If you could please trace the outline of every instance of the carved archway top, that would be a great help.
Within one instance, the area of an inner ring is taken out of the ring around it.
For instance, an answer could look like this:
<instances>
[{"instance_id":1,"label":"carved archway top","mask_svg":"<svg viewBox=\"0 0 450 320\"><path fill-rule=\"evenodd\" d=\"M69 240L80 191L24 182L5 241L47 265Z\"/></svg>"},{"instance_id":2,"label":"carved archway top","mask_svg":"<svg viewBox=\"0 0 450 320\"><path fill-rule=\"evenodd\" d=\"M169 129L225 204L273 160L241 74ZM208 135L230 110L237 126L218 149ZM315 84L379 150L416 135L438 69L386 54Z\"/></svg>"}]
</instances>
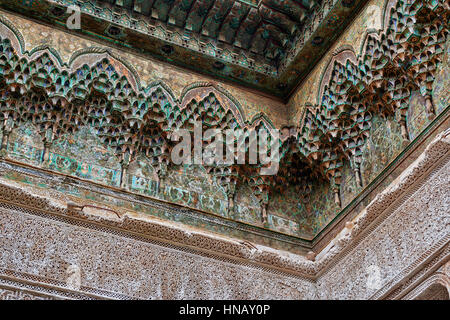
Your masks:
<instances>
[{"instance_id":1,"label":"carved archway top","mask_svg":"<svg viewBox=\"0 0 450 320\"><path fill-rule=\"evenodd\" d=\"M57 50L47 45L38 46L29 51L25 49L25 43L22 35L7 18L0 16L0 34L3 39L7 39L19 59L25 58L28 61L33 61L45 54L47 58L51 60L55 67L59 69L59 73L66 72L70 74L78 71L86 66L92 69L99 63L106 61L113 67L115 72L121 77L124 77L133 90L138 95L149 96L156 90L161 90L164 94L168 102L173 106L178 106L181 110L190 102L191 98L196 97L201 99L213 93L225 109L231 111L238 122L243 126L248 126L254 123L255 119L262 118L268 128L274 128L273 124L267 116L261 112L250 121L246 119L241 105L233 95L220 85L214 82L197 82L189 84L182 91L182 93L178 99L169 85L162 80L156 80L143 87L138 73L133 66L120 56L111 50L106 48L96 47L91 47L74 52L71 56L68 62L64 62Z\"/></svg>"},{"instance_id":2,"label":"carved archway top","mask_svg":"<svg viewBox=\"0 0 450 320\"><path fill-rule=\"evenodd\" d=\"M0 34L4 40L9 41L10 45L18 59L25 59L30 62L38 60L44 56L58 69L57 74L64 73L71 74L76 73L83 69L95 69L100 63L108 64L117 75L128 83L135 95L144 97L152 95L155 91L160 90L169 104L181 110L193 99L201 100L212 93L217 98L224 109L230 110L238 123L243 127L249 127L262 120L267 128L274 128L273 124L267 116L261 112L250 121L246 119L241 105L233 95L217 83L211 82L197 82L187 85L178 99L168 84L161 80L156 80L143 87L139 76L136 70L124 59L111 50L97 47L92 47L74 52L68 62L64 62L58 52L53 48L47 45L38 46L29 51L24 50L25 44L22 36L18 30L14 28L14 25L1 16L0 25Z\"/></svg>"}]
</instances>

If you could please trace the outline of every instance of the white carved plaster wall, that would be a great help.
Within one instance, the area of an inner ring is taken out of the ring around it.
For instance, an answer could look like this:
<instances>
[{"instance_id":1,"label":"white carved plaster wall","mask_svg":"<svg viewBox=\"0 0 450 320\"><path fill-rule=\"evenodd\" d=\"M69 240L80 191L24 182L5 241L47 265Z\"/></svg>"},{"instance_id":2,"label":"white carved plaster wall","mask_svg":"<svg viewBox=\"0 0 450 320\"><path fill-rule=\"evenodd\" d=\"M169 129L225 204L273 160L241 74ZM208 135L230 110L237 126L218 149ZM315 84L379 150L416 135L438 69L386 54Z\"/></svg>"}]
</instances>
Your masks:
<instances>
[{"instance_id":1,"label":"white carved plaster wall","mask_svg":"<svg viewBox=\"0 0 450 320\"><path fill-rule=\"evenodd\" d=\"M393 182L386 190L382 192L311 262L304 257L260 246L255 246L201 232L186 232L172 225L125 216L120 219L79 213L67 208L63 198L50 192L42 196L13 182L0 181L0 243L3 250L0 254L0 298L105 298L226 299L386 299L415 298L436 283L448 285L448 269L450 232L449 225L450 200L448 187L450 179L450 128L433 140L422 155Z\"/></svg>"}]
</instances>

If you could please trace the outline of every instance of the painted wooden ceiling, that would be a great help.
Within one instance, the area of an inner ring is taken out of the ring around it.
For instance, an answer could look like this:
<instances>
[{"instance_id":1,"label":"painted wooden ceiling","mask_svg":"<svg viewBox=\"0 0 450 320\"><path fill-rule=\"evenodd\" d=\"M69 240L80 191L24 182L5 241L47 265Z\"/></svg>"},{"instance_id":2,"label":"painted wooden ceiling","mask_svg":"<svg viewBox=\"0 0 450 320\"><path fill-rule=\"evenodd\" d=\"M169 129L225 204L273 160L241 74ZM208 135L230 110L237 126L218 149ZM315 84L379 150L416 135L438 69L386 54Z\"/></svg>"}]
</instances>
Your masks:
<instances>
[{"instance_id":1,"label":"painted wooden ceiling","mask_svg":"<svg viewBox=\"0 0 450 320\"><path fill-rule=\"evenodd\" d=\"M4 0L0 6L8 10L12 10L55 25L63 26L70 15L66 8L75 5L81 12L81 28L74 31L122 46L173 64L200 72L217 78L234 82L286 100L351 21L366 1L362 0L89 0Z\"/></svg>"},{"instance_id":2,"label":"painted wooden ceiling","mask_svg":"<svg viewBox=\"0 0 450 320\"><path fill-rule=\"evenodd\" d=\"M168 26L174 26L205 37L211 42L219 41L227 45L244 50L271 65L277 66L284 57L296 34L302 29L308 16L311 16L321 0L302 0L298 1L286 0L238 1L226 0L101 0L99 2L106 3L127 9L132 12L156 19L164 23Z\"/></svg>"}]
</instances>

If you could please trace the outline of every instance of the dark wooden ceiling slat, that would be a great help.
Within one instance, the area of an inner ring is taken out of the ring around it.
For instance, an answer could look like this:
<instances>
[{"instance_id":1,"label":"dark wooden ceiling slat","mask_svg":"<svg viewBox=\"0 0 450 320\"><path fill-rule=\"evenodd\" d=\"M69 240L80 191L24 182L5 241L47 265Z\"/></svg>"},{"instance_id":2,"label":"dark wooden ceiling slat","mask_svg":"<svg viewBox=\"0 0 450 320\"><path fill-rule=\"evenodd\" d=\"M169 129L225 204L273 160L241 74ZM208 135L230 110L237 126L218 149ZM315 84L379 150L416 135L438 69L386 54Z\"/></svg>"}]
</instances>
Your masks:
<instances>
[{"instance_id":1,"label":"dark wooden ceiling slat","mask_svg":"<svg viewBox=\"0 0 450 320\"><path fill-rule=\"evenodd\" d=\"M214 4L214 0L197 0L191 8L191 10L186 21L185 28L190 31L197 33L199 33L207 16L209 11Z\"/></svg>"},{"instance_id":2,"label":"dark wooden ceiling slat","mask_svg":"<svg viewBox=\"0 0 450 320\"><path fill-rule=\"evenodd\" d=\"M172 25L176 25L176 26L181 28L185 28L186 21L191 9L195 2L195 0L175 0L175 1L170 12L169 11L169 16L168 23Z\"/></svg>"},{"instance_id":3,"label":"dark wooden ceiling slat","mask_svg":"<svg viewBox=\"0 0 450 320\"><path fill-rule=\"evenodd\" d=\"M221 28L219 33L218 40L222 41L229 44L233 44L238 29L242 21L247 14L250 9L249 6L239 2L234 2L233 6L224 21Z\"/></svg>"},{"instance_id":4,"label":"dark wooden ceiling slat","mask_svg":"<svg viewBox=\"0 0 450 320\"><path fill-rule=\"evenodd\" d=\"M153 9L157 10L157 16L158 20L165 22L167 22L169 12L174 1L175 0L155 0L155 1L153 5Z\"/></svg>"},{"instance_id":5,"label":"dark wooden ceiling slat","mask_svg":"<svg viewBox=\"0 0 450 320\"><path fill-rule=\"evenodd\" d=\"M214 38L217 38L219 32L226 17L229 13L233 5L234 0L225 0L221 1L215 1L214 5L210 11L206 19L202 29L202 35Z\"/></svg>"},{"instance_id":6,"label":"dark wooden ceiling slat","mask_svg":"<svg viewBox=\"0 0 450 320\"><path fill-rule=\"evenodd\" d=\"M258 12L258 8L250 8L249 12L242 22L238 31L236 35L234 45L240 48L247 50L250 48L252 41L254 35L261 21L261 17Z\"/></svg>"},{"instance_id":7,"label":"dark wooden ceiling slat","mask_svg":"<svg viewBox=\"0 0 450 320\"><path fill-rule=\"evenodd\" d=\"M134 3L133 10L137 12L147 16L150 14L152 6L153 6L154 0L134 0Z\"/></svg>"},{"instance_id":8,"label":"dark wooden ceiling slat","mask_svg":"<svg viewBox=\"0 0 450 320\"><path fill-rule=\"evenodd\" d=\"M262 59L266 58L268 63L278 66L280 57L284 57L289 43L293 42L294 38L302 29L305 21L313 9L322 0L263 0L255 2L234 0L99 0L100 2L109 3L153 18L169 25L185 29L186 31L200 34L208 43L208 38L215 42L216 40L240 49L248 50L261 56ZM267 52L265 48L269 48Z\"/></svg>"}]
</instances>

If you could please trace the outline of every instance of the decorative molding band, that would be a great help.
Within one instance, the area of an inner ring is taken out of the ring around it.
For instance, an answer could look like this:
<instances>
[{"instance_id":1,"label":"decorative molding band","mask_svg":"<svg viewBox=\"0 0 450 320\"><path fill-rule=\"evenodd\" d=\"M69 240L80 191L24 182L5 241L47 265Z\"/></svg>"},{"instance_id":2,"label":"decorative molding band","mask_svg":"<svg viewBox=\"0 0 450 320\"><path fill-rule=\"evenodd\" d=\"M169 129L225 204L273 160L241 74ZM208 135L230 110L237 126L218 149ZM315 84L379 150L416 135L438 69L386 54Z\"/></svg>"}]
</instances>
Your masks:
<instances>
[{"instance_id":1,"label":"decorative molding band","mask_svg":"<svg viewBox=\"0 0 450 320\"><path fill-rule=\"evenodd\" d=\"M423 185L434 172L446 166L450 161L450 127L438 135L427 147L420 157L415 161L394 181L371 202L362 213L355 217L352 221L348 221L345 228L316 256L316 264L317 276L321 276L334 265L348 254L369 234L373 232L397 207L406 201L416 191Z\"/></svg>"},{"instance_id":2,"label":"decorative molding band","mask_svg":"<svg viewBox=\"0 0 450 320\"><path fill-rule=\"evenodd\" d=\"M448 262L444 265L443 265L436 271L431 275L428 276L425 280L415 287L405 295L400 298L406 300L415 300L419 296L424 293L427 289L436 284L441 285L449 292L450 288L450 280L448 270L445 273L445 269L449 269L450 263ZM449 260L447 257L447 261Z\"/></svg>"},{"instance_id":3,"label":"decorative molding band","mask_svg":"<svg viewBox=\"0 0 450 320\"><path fill-rule=\"evenodd\" d=\"M251 119L246 119L239 101L217 84L206 82L194 83L185 87L180 98L176 100L171 89L160 81L142 89L136 70L118 56L105 49L89 48L74 53L68 65L63 63L56 51L46 45L23 53L23 38L8 22L0 24L2 39L0 58L0 109L2 116L0 129L7 134L22 124L30 122L37 127L45 149L41 162L45 162L55 140L66 134L73 134L84 125L91 125L103 146L112 150L120 163L120 178L114 184L125 185L127 166L140 155L144 155L154 164L158 182L164 181L170 161L170 151L175 147L171 138L177 129L190 129L193 121L201 120L206 128L243 129L246 135L254 128L270 131L275 126L265 114L260 113ZM282 146L280 168L277 175L266 176L261 173L262 165L205 165L208 172L227 192L228 208L234 207L233 201L237 186L246 183L257 200L260 219L255 225L274 231L275 227L268 225L267 210L274 195L292 188L303 199L313 187L325 180L334 194L333 208L341 208L342 171L346 161L354 164L356 183L360 185L361 164L364 145L371 134L371 123L373 115L386 116L400 115L404 142L408 140L405 117L411 92L419 89L426 98L426 108L430 116L435 116L431 100L431 88L437 67L441 62L448 30L433 14L423 17L424 13L415 11L417 3L407 4L400 0L395 5L400 12L427 19L427 28L435 31L409 39L408 28L417 25L405 26L398 30L393 27L395 19L404 19L403 15L392 10L388 29L378 36L368 37L365 54L357 59L349 59L343 54L344 61L333 60L328 67L319 89L323 94L318 106L306 108L299 129L287 128L281 138ZM318 219L302 220L298 215L287 220L295 226L287 232L294 236L301 234L301 225L315 224ZM324 226L320 225L313 232L309 229L302 234L303 240L311 241ZM448 8L439 4L429 10L448 15ZM423 43L427 55L426 64L421 57L423 52L416 48L415 42ZM393 40L398 52L388 46ZM405 60L414 62L404 67Z\"/></svg>"},{"instance_id":4,"label":"decorative molding band","mask_svg":"<svg viewBox=\"0 0 450 320\"><path fill-rule=\"evenodd\" d=\"M376 227L392 212L393 206L398 206L400 201L405 201L430 176L434 170L447 164L450 158L450 128L437 136L429 145L421 156L390 186L373 200L363 212L351 222L351 228L346 227L332 242L329 246L319 253L315 261L311 261L302 256L274 250L266 247L216 236L203 232L186 230L171 223L143 217L138 219L127 214L121 217L93 215L77 210L75 206L63 203L59 200L47 198L37 194L23 186L19 187L4 182L0 183L0 199L4 206L18 206L27 212L33 214L38 214L72 223L85 224L107 231L124 234L134 234L137 240L148 241L157 241L163 245L168 244L177 250L194 250L195 254L213 255L216 259L225 260L230 262L235 261L249 265L258 266L302 278L316 279L347 254L367 235L374 231Z\"/></svg>"},{"instance_id":5,"label":"decorative molding band","mask_svg":"<svg viewBox=\"0 0 450 320\"><path fill-rule=\"evenodd\" d=\"M431 275L450 259L450 236L436 244L425 253L414 263L403 270L393 279L381 289L372 296L371 299L387 299L391 300L406 299L411 300L412 292L423 291L423 286L428 286L430 279L435 278Z\"/></svg>"}]
</instances>

